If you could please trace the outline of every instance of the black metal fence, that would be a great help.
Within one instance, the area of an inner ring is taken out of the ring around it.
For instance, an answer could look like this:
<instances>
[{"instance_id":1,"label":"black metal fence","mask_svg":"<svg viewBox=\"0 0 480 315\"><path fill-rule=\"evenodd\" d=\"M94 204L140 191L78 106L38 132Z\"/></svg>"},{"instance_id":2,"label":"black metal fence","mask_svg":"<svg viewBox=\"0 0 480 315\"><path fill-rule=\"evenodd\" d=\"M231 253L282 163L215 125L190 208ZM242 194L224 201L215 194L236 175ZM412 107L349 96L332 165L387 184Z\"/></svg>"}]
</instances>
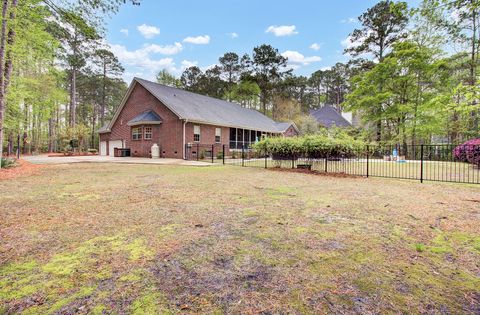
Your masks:
<instances>
[{"instance_id":1,"label":"black metal fence","mask_svg":"<svg viewBox=\"0 0 480 315\"><path fill-rule=\"evenodd\" d=\"M199 144L186 145L186 159L248 167L275 168L295 168L327 173L335 173L371 177L381 177L418 180L422 181L435 181L480 184L480 145L422 145L390 146L368 145L345 154L332 154L317 152L307 155L278 155L267 152L259 152L249 145L231 148L227 145L215 144L211 145Z\"/></svg>"}]
</instances>

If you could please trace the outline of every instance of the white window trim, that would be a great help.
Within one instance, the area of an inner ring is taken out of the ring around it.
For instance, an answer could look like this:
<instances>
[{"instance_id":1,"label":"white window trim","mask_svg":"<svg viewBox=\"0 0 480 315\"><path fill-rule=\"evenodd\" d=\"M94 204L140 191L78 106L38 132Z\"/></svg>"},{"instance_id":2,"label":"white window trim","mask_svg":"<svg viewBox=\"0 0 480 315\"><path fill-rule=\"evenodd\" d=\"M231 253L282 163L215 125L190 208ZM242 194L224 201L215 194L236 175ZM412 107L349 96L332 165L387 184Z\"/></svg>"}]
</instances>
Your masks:
<instances>
[{"instance_id":1,"label":"white window trim","mask_svg":"<svg viewBox=\"0 0 480 315\"><path fill-rule=\"evenodd\" d=\"M143 139L147 140L151 140L153 137L153 128L149 126L145 127L143 127ZM151 129L150 130L149 134L150 136L151 137L147 138L147 128Z\"/></svg>"},{"instance_id":2,"label":"white window trim","mask_svg":"<svg viewBox=\"0 0 480 315\"><path fill-rule=\"evenodd\" d=\"M195 143L196 141L196 143L200 142L201 136L201 129L200 125L194 125L193 132L193 139ZM197 135L198 134L198 139L199 140L195 140L195 135ZM197 133L196 134L196 130L198 127L198 133Z\"/></svg>"},{"instance_id":3,"label":"white window trim","mask_svg":"<svg viewBox=\"0 0 480 315\"><path fill-rule=\"evenodd\" d=\"M215 143L221 143L222 129L223 128L217 127L215 129ZM219 139L217 142L217 137L219 137ZM217 135L217 131L219 131L218 133Z\"/></svg>"},{"instance_id":4,"label":"white window trim","mask_svg":"<svg viewBox=\"0 0 480 315\"><path fill-rule=\"evenodd\" d=\"M133 141L142 140L143 134L143 128L141 127L135 127L131 129L131 138ZM134 130L137 130L140 129L140 131L136 133L137 137L138 138L134 138Z\"/></svg>"}]
</instances>

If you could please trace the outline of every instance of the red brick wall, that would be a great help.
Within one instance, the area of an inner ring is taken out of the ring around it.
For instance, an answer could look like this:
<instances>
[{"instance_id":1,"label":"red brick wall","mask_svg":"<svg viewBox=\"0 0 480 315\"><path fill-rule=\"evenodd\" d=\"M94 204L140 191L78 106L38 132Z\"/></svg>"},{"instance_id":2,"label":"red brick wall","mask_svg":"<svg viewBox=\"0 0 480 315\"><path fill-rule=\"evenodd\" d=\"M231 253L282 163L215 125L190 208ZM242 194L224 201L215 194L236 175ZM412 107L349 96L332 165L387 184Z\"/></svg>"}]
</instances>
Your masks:
<instances>
[{"instance_id":1,"label":"red brick wall","mask_svg":"<svg viewBox=\"0 0 480 315\"><path fill-rule=\"evenodd\" d=\"M100 135L100 141L117 140L125 139L125 147L131 149L131 155L136 156L150 157L150 147L156 142L160 147L160 152L162 157L175 158L182 158L183 140L183 122L140 84L136 83L125 105L120 113L111 129L110 133ZM142 135L142 140L131 140L131 127L127 125L129 121L146 110L154 110L162 119L162 124L158 125L151 125L153 128L152 140L144 140Z\"/></svg>"},{"instance_id":2,"label":"red brick wall","mask_svg":"<svg viewBox=\"0 0 480 315\"><path fill-rule=\"evenodd\" d=\"M291 126L282 134L286 137L290 137L297 136L298 134L298 133L293 126L293 125Z\"/></svg>"},{"instance_id":3,"label":"red brick wall","mask_svg":"<svg viewBox=\"0 0 480 315\"><path fill-rule=\"evenodd\" d=\"M200 139L199 144L208 144L210 145L215 143L215 128L221 128L221 144L225 144L228 145L229 141L230 128L226 127L222 127L211 125L200 124L194 123L186 123L186 143L194 143L193 137L194 125L200 125Z\"/></svg>"}]
</instances>

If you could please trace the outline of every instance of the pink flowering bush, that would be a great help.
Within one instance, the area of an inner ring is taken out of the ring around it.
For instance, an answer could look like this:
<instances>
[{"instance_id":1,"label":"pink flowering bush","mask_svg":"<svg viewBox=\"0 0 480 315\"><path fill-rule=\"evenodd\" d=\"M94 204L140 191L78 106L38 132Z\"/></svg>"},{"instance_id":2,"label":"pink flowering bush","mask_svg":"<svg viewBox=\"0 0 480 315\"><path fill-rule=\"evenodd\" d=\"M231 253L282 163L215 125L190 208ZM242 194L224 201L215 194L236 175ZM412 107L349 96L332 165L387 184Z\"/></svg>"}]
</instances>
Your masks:
<instances>
[{"instance_id":1,"label":"pink flowering bush","mask_svg":"<svg viewBox=\"0 0 480 315\"><path fill-rule=\"evenodd\" d=\"M480 166L480 139L472 139L456 147L453 152L456 160L470 163L475 165Z\"/></svg>"}]
</instances>

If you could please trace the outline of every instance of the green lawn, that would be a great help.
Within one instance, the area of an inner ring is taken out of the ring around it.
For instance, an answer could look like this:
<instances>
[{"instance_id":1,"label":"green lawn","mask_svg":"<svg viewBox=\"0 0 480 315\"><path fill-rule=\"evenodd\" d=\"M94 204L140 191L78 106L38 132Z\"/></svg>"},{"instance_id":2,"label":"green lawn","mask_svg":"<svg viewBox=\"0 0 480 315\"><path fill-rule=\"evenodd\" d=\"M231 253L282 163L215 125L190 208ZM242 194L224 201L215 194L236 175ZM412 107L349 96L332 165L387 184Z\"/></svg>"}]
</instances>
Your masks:
<instances>
[{"instance_id":1,"label":"green lawn","mask_svg":"<svg viewBox=\"0 0 480 315\"><path fill-rule=\"evenodd\" d=\"M467 163L459 162L429 161L424 161L422 166L419 160L408 160L403 163L392 161L384 161L380 159L370 159L368 172L370 176L377 177L387 177L420 180L420 175L423 171L423 179L427 181L439 181L469 183L471 184L475 183L480 184L480 168ZM294 166L303 163L312 164L312 169L318 171L330 173L342 173L365 176L367 173L367 166L366 159L342 159L337 161L329 160L326 164L324 159L312 161L299 160L294 162ZM239 159L227 159L226 164L242 165L250 167L257 167L264 168L266 163L268 168L278 167L287 168L292 168L292 160L276 160L257 158L243 160ZM213 160L217 163L222 163L222 160ZM209 163L212 160L204 160Z\"/></svg>"},{"instance_id":2,"label":"green lawn","mask_svg":"<svg viewBox=\"0 0 480 315\"><path fill-rule=\"evenodd\" d=\"M79 164L46 167L39 174L0 182L0 313L48 314L52 313L135 314L184 313L363 313L480 313L480 186L436 183L421 184L415 181L374 178L341 178L229 166L193 167L143 165Z\"/></svg>"}]
</instances>

